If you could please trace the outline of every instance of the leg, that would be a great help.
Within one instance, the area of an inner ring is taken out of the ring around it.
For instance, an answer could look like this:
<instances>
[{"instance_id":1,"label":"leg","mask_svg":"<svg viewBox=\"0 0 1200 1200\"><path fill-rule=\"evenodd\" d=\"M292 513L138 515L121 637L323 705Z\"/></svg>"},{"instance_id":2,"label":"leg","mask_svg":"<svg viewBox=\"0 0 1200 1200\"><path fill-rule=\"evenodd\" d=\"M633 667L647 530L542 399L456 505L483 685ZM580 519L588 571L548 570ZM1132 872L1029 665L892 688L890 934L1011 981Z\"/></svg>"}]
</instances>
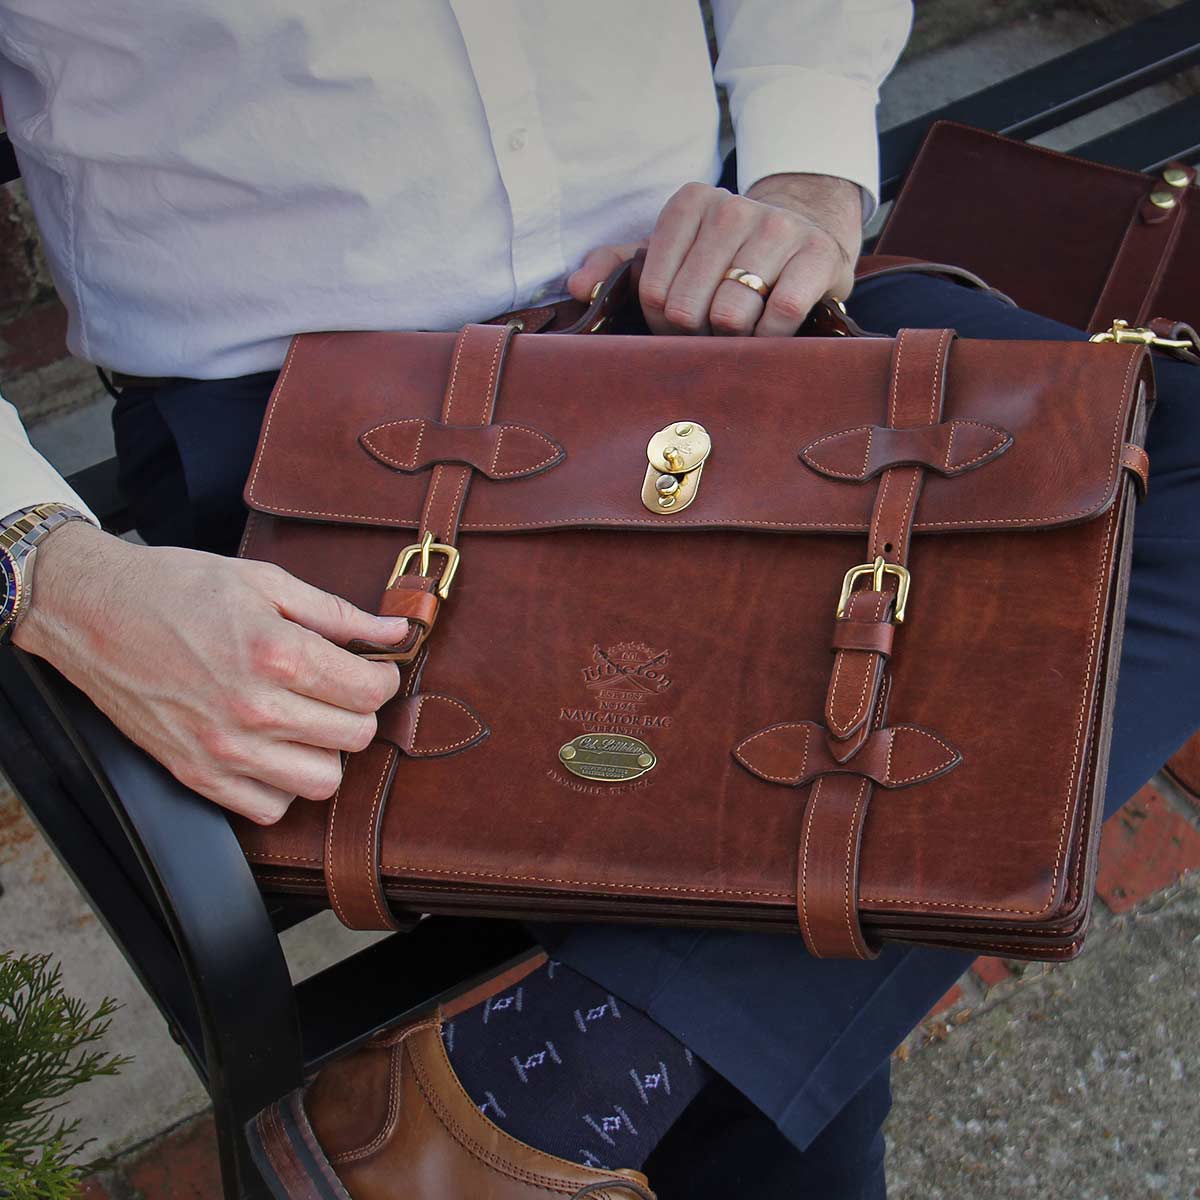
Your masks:
<instances>
[{"instance_id":1,"label":"leg","mask_svg":"<svg viewBox=\"0 0 1200 1200\"><path fill-rule=\"evenodd\" d=\"M762 1200L800 1200L810 1196L828 1200L885 1200L883 1123L891 1104L890 1061L886 1061L804 1152L799 1151L739 1092L719 1077L708 1085L667 1136L645 1167L661 1200L705 1200L743 1195Z\"/></svg>"}]
</instances>

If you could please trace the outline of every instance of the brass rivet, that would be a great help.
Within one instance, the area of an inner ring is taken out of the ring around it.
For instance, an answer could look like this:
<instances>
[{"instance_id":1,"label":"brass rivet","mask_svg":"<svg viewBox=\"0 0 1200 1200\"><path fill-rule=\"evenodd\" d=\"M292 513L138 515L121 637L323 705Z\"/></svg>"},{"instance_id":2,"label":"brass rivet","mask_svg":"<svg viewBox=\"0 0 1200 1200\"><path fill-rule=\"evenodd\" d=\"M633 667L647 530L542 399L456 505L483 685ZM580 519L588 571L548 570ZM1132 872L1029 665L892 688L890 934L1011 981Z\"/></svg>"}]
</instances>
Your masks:
<instances>
[{"instance_id":1,"label":"brass rivet","mask_svg":"<svg viewBox=\"0 0 1200 1200\"><path fill-rule=\"evenodd\" d=\"M1171 209L1176 205L1177 199L1175 195L1169 192L1160 190L1155 190L1149 197L1152 204L1163 209Z\"/></svg>"},{"instance_id":2,"label":"brass rivet","mask_svg":"<svg viewBox=\"0 0 1200 1200\"><path fill-rule=\"evenodd\" d=\"M651 766L655 761L652 755L648 753L642 753L636 760L639 767L647 768Z\"/></svg>"},{"instance_id":3,"label":"brass rivet","mask_svg":"<svg viewBox=\"0 0 1200 1200\"><path fill-rule=\"evenodd\" d=\"M680 489L680 482L674 475L668 474L661 474L656 481L655 487L660 496L672 496Z\"/></svg>"},{"instance_id":4,"label":"brass rivet","mask_svg":"<svg viewBox=\"0 0 1200 1200\"><path fill-rule=\"evenodd\" d=\"M1173 188L1183 188L1188 186L1190 181L1189 173L1182 168L1174 167L1169 167L1164 171L1163 176L1164 181Z\"/></svg>"},{"instance_id":5,"label":"brass rivet","mask_svg":"<svg viewBox=\"0 0 1200 1200\"><path fill-rule=\"evenodd\" d=\"M659 507L666 509L674 506L677 498L673 495L658 495L657 500Z\"/></svg>"},{"instance_id":6,"label":"brass rivet","mask_svg":"<svg viewBox=\"0 0 1200 1200\"><path fill-rule=\"evenodd\" d=\"M686 436L692 432L693 426L689 423L682 423L675 426L674 432L680 436Z\"/></svg>"},{"instance_id":7,"label":"brass rivet","mask_svg":"<svg viewBox=\"0 0 1200 1200\"><path fill-rule=\"evenodd\" d=\"M575 758L577 753L576 748L569 744L562 747L560 751L560 758L564 760L571 760Z\"/></svg>"}]
</instances>

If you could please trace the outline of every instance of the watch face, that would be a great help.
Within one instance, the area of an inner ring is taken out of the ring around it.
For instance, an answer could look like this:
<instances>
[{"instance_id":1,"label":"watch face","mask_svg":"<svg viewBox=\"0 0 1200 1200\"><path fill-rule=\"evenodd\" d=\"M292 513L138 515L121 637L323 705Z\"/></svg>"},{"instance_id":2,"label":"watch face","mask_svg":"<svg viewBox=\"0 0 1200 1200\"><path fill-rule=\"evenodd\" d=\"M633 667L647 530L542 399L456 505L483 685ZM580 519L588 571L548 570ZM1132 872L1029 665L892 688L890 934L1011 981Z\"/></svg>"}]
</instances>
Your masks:
<instances>
[{"instance_id":1,"label":"watch face","mask_svg":"<svg viewBox=\"0 0 1200 1200\"><path fill-rule=\"evenodd\" d=\"M21 588L20 575L12 558L7 551L0 550L0 631L13 619L17 611Z\"/></svg>"}]
</instances>

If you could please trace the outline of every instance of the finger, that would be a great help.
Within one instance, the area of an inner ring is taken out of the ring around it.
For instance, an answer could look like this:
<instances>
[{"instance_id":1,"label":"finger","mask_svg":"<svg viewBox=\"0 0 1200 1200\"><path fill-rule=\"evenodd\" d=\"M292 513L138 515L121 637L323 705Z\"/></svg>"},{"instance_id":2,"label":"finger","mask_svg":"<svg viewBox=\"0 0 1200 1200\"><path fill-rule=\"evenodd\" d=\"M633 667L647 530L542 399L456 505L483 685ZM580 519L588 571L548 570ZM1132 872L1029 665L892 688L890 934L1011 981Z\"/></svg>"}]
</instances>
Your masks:
<instances>
[{"instance_id":1,"label":"finger","mask_svg":"<svg viewBox=\"0 0 1200 1200\"><path fill-rule=\"evenodd\" d=\"M385 645L398 644L408 635L407 619L397 617L382 617L363 611L343 598L311 586L283 571L276 580L274 600L277 610L288 619L339 645L359 640Z\"/></svg>"},{"instance_id":2,"label":"finger","mask_svg":"<svg viewBox=\"0 0 1200 1200\"><path fill-rule=\"evenodd\" d=\"M708 315L713 334L743 336L752 334L764 313L767 300L754 289L737 281L725 279L723 270L722 277L715 291ZM764 235L764 230L760 227L734 252L732 264L759 275L769 288L775 284L794 251L794 241L787 242L777 237Z\"/></svg>"},{"instance_id":3,"label":"finger","mask_svg":"<svg viewBox=\"0 0 1200 1200\"><path fill-rule=\"evenodd\" d=\"M273 743L264 739L256 739L254 743L253 762L247 765L246 778L289 795L313 801L329 800L338 789L342 776L342 760L337 752L294 743Z\"/></svg>"},{"instance_id":4,"label":"finger","mask_svg":"<svg viewBox=\"0 0 1200 1200\"><path fill-rule=\"evenodd\" d=\"M592 250L585 258L580 267L568 277L567 288L572 297L581 302L588 302L596 285L603 282L623 263L634 257L637 252L644 247L646 243L630 243L626 244L605 246Z\"/></svg>"},{"instance_id":5,"label":"finger","mask_svg":"<svg viewBox=\"0 0 1200 1200\"><path fill-rule=\"evenodd\" d=\"M831 291L839 278L840 256L831 243L818 242L793 256L785 266L769 297L763 314L755 328L755 336L789 337L794 335L814 305Z\"/></svg>"},{"instance_id":6,"label":"finger","mask_svg":"<svg viewBox=\"0 0 1200 1200\"><path fill-rule=\"evenodd\" d=\"M750 263L734 262L737 251L748 240L764 207L744 197L731 196L709 206L704 215L698 233L671 283L663 313L665 320L678 330L694 334L709 332L708 314L725 271L734 265L756 270Z\"/></svg>"},{"instance_id":7,"label":"finger","mask_svg":"<svg viewBox=\"0 0 1200 1200\"><path fill-rule=\"evenodd\" d=\"M202 791L206 797L227 810L237 813L260 825L272 825L285 815L296 794L273 787L251 778L239 776L233 776L218 780Z\"/></svg>"},{"instance_id":8,"label":"finger","mask_svg":"<svg viewBox=\"0 0 1200 1200\"><path fill-rule=\"evenodd\" d=\"M686 185L673 195L662 210L648 244L639 287L639 298L648 324L654 333L675 332L664 314L670 287L699 230L707 207L729 193L706 185L695 183Z\"/></svg>"},{"instance_id":9,"label":"finger","mask_svg":"<svg viewBox=\"0 0 1200 1200\"><path fill-rule=\"evenodd\" d=\"M309 649L295 676L295 685L288 689L317 700L355 713L374 713L397 693L400 682L399 669L394 662L368 660L352 654L313 634Z\"/></svg>"},{"instance_id":10,"label":"finger","mask_svg":"<svg viewBox=\"0 0 1200 1200\"><path fill-rule=\"evenodd\" d=\"M264 688L258 693L236 698L232 703L232 717L240 728L251 733L264 734L276 741L295 742L325 749L352 752L364 750L373 740L377 727L375 713L359 713L277 688Z\"/></svg>"},{"instance_id":11,"label":"finger","mask_svg":"<svg viewBox=\"0 0 1200 1200\"><path fill-rule=\"evenodd\" d=\"M285 620L272 618L249 639L250 671L262 682L356 713L372 713L395 694L399 685L399 674L395 663L368 660L352 654L314 632Z\"/></svg>"}]
</instances>

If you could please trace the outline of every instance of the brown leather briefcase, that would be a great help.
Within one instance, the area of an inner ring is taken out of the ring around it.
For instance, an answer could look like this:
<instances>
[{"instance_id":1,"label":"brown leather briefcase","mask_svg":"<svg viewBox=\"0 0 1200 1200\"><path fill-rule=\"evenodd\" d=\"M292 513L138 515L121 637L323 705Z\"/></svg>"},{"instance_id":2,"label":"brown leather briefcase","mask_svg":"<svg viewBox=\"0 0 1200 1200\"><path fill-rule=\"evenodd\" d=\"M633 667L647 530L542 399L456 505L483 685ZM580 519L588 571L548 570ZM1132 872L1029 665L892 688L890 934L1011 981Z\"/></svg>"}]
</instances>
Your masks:
<instances>
[{"instance_id":1,"label":"brown leather briefcase","mask_svg":"<svg viewBox=\"0 0 1200 1200\"><path fill-rule=\"evenodd\" d=\"M1192 326L1200 324L1200 209L1194 166L1172 162L1156 177L1097 163L952 122L938 121L931 126L875 247L878 254L911 255L966 267L1026 308L1092 333L1114 330L1114 322L1124 323L1123 340L1136 341L1138 326L1177 346L1165 346L1196 362L1197 336Z\"/></svg>"},{"instance_id":2,"label":"brown leather briefcase","mask_svg":"<svg viewBox=\"0 0 1200 1200\"><path fill-rule=\"evenodd\" d=\"M673 923L800 932L815 955L868 957L887 939L1060 960L1078 952L1090 910L1136 495L1147 479L1144 435L1153 383L1143 346L958 340L952 331L904 331L896 338L699 339L637 336L630 271L618 271L568 333L536 332L552 315L446 333L335 333L298 336L276 385L245 494L251 514L242 550L375 611L408 615L412 632L403 646L356 648L402 662L403 689L381 712L376 743L349 759L341 790L328 805L296 804L276 827L234 824L264 889L324 896L347 925L384 928L424 912Z\"/></svg>"}]
</instances>

